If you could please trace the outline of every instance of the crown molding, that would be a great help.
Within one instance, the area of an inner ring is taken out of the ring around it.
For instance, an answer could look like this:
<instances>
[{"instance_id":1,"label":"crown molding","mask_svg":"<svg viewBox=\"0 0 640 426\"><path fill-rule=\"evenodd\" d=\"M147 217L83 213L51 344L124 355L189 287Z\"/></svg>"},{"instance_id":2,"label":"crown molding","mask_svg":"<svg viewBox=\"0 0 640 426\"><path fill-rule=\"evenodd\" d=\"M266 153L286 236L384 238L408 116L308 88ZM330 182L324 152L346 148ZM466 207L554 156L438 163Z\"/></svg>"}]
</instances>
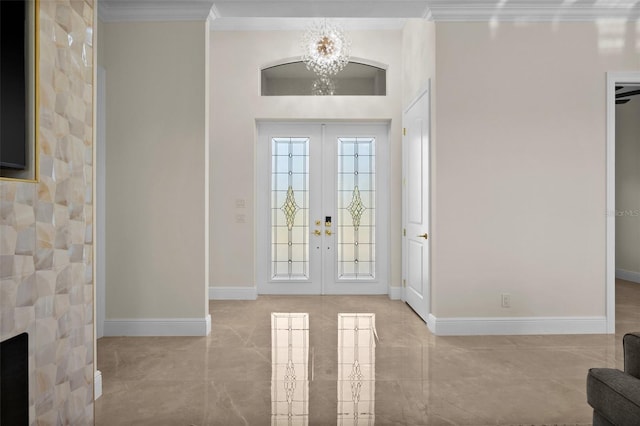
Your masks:
<instances>
[{"instance_id":1,"label":"crown molding","mask_svg":"<svg viewBox=\"0 0 640 426\"><path fill-rule=\"evenodd\" d=\"M427 7L424 12L422 16L422 19L429 21L434 21L433 13L429 7Z\"/></svg>"},{"instance_id":2,"label":"crown molding","mask_svg":"<svg viewBox=\"0 0 640 426\"><path fill-rule=\"evenodd\" d=\"M98 2L98 18L104 22L132 22L155 21L204 21L211 18L212 14L215 20L215 11L212 12L212 1L208 0L189 0L173 1L151 0L103 0Z\"/></svg>"},{"instance_id":3,"label":"crown molding","mask_svg":"<svg viewBox=\"0 0 640 426\"><path fill-rule=\"evenodd\" d=\"M350 30L374 29L379 30L401 28L408 16L439 22L493 22L498 21L531 22L594 21L605 19L640 20L640 2L633 0L599 0L590 4L560 0L417 0L396 2L386 1L375 2L362 0L340 1L323 2L323 12L330 16L338 16L348 9L351 18L331 18L343 22L342 26ZM309 22L320 17L308 18L295 17L293 11L288 18L276 16L286 14L286 2L275 0L256 1L174 0L99 0L98 5L98 18L104 22L129 21L210 21L212 30L223 31L239 30L246 31L291 30L307 28ZM300 2L297 7L303 7L299 12L311 13L305 7L312 2ZM378 5L378 11L372 15L372 4ZM368 14L369 18L359 18L355 16L364 13ZM236 12L230 15L218 11ZM266 11L274 16L265 16Z\"/></svg>"},{"instance_id":4,"label":"crown molding","mask_svg":"<svg viewBox=\"0 0 640 426\"><path fill-rule=\"evenodd\" d=\"M212 26L215 20L219 18L220 14L217 9L215 5L212 5L208 15L207 20L209 23L210 27Z\"/></svg>"},{"instance_id":5,"label":"crown molding","mask_svg":"<svg viewBox=\"0 0 640 426\"><path fill-rule=\"evenodd\" d=\"M211 31L302 31L307 29L321 18L232 18L218 17L211 24ZM333 18L330 22L340 25L345 31L374 30L402 30L407 20L403 18Z\"/></svg>"},{"instance_id":6,"label":"crown molding","mask_svg":"<svg viewBox=\"0 0 640 426\"><path fill-rule=\"evenodd\" d=\"M332 18L419 18L428 5L426 0L324 0L320 1L302 0L213 0L221 14L221 17L234 18L281 18L285 17L292 18L321 17Z\"/></svg>"},{"instance_id":7,"label":"crown molding","mask_svg":"<svg viewBox=\"0 0 640 426\"><path fill-rule=\"evenodd\" d=\"M632 0L618 0L599 1L594 4L586 4L565 2L561 3L553 0L527 1L518 0L509 2L479 1L433 0L428 3L434 20L438 22L470 22L505 21L522 22L595 21L603 19L616 19L633 20L640 19L640 3Z\"/></svg>"}]
</instances>

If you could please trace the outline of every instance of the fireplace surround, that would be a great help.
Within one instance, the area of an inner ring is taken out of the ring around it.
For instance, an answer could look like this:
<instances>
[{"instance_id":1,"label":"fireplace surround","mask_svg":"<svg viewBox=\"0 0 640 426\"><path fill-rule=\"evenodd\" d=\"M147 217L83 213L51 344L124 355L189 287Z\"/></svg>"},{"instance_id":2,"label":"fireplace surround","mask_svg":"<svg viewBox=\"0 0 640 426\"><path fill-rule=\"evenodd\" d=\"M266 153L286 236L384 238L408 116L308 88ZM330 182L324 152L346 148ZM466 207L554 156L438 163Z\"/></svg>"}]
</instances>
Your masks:
<instances>
[{"instance_id":1,"label":"fireplace surround","mask_svg":"<svg viewBox=\"0 0 640 426\"><path fill-rule=\"evenodd\" d=\"M0 424L5 425L13 425L17 426L28 425L29 421L29 396L28 335L26 332L0 342Z\"/></svg>"}]
</instances>

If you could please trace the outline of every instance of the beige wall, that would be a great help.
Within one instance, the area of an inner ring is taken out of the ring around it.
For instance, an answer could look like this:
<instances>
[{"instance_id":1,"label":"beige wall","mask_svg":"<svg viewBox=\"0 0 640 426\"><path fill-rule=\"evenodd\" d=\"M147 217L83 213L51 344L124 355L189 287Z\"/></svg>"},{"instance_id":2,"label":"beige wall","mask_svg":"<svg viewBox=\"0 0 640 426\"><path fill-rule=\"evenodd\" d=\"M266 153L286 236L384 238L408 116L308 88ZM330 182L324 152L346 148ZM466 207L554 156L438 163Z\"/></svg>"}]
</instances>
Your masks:
<instances>
[{"instance_id":1,"label":"beige wall","mask_svg":"<svg viewBox=\"0 0 640 426\"><path fill-rule=\"evenodd\" d=\"M206 209L207 177L207 59L208 25L204 22L166 22L162 23L106 23L101 26L101 43L103 64L106 70L106 143L107 149L106 172L107 177L106 212L106 319L175 318L204 318L208 314L207 289L206 223L209 219Z\"/></svg>"},{"instance_id":2,"label":"beige wall","mask_svg":"<svg viewBox=\"0 0 640 426\"><path fill-rule=\"evenodd\" d=\"M96 60L98 66L104 66L104 48L102 48L103 42L98 36L97 38ZM98 18L96 21L96 34L101 35L104 28L104 24L102 20Z\"/></svg>"},{"instance_id":3,"label":"beige wall","mask_svg":"<svg viewBox=\"0 0 640 426\"><path fill-rule=\"evenodd\" d=\"M401 160L400 133L402 109L432 80L432 308L436 317L547 316L604 316L605 221L605 71L640 70L640 56L633 24L625 24L619 29L620 41L595 23L531 24L437 23L410 20L403 31L352 31L353 56L388 64L388 97L260 97L260 68L277 60L299 56L299 32L211 32L210 37L211 90L206 89L203 23L106 24L104 31L104 64L107 69L108 163L107 318L201 317L206 307L205 239L207 221L211 240L209 285L221 287L254 286L255 220L255 119L391 119L391 285L399 285L401 277ZM211 120L210 193L204 183L206 115ZM511 293L512 308L500 308L500 293ZM211 94L211 112L206 114L206 93ZM208 218L203 205L210 194ZM245 208L236 208L236 200L245 200Z\"/></svg>"},{"instance_id":4,"label":"beige wall","mask_svg":"<svg viewBox=\"0 0 640 426\"><path fill-rule=\"evenodd\" d=\"M39 76L40 112L39 144L40 164L40 181L36 183L0 181L0 341L25 332L29 333L29 424L93 424L93 240L92 236L93 216L93 40L86 37L94 22L93 2L58 1L40 1L40 72Z\"/></svg>"},{"instance_id":5,"label":"beige wall","mask_svg":"<svg viewBox=\"0 0 640 426\"><path fill-rule=\"evenodd\" d=\"M401 119L401 97L402 31L360 31L348 33L352 40L352 56L388 64L387 81L387 96L365 97L260 97L260 68L279 60L300 55L300 32L271 31L257 32L212 32L211 37L211 167L211 286L255 286L255 220L254 213L255 125L256 119L342 119L349 120L380 119L391 120L390 145L391 206L400 206L401 143L400 139ZM399 285L401 278L401 213L399 208L392 208L390 217L391 231L391 285ZM236 200L245 200L245 209L236 209ZM236 217L245 214L245 223L237 223Z\"/></svg>"},{"instance_id":6,"label":"beige wall","mask_svg":"<svg viewBox=\"0 0 640 426\"><path fill-rule=\"evenodd\" d=\"M640 57L635 24L624 24L620 29L621 38L613 40L610 29L605 32L594 23L521 24L500 23L493 27L487 23L437 23L436 28L437 78L436 184L433 196L437 223L432 231L433 243L432 307L436 317L537 316L605 316L605 71L640 70ZM511 294L511 309L500 308L500 296L503 292Z\"/></svg>"},{"instance_id":7,"label":"beige wall","mask_svg":"<svg viewBox=\"0 0 640 426\"><path fill-rule=\"evenodd\" d=\"M403 72L402 87L402 103L403 111L427 88L431 79L431 90L432 88L431 99L435 100L435 95L434 91L435 87L436 55L435 44L436 28L435 23L421 19L409 19L404 26L402 44L403 57L402 68Z\"/></svg>"},{"instance_id":8,"label":"beige wall","mask_svg":"<svg viewBox=\"0 0 640 426\"><path fill-rule=\"evenodd\" d=\"M634 273L635 277L640 277L640 98L634 97L629 103L616 106L616 244L616 270Z\"/></svg>"}]
</instances>

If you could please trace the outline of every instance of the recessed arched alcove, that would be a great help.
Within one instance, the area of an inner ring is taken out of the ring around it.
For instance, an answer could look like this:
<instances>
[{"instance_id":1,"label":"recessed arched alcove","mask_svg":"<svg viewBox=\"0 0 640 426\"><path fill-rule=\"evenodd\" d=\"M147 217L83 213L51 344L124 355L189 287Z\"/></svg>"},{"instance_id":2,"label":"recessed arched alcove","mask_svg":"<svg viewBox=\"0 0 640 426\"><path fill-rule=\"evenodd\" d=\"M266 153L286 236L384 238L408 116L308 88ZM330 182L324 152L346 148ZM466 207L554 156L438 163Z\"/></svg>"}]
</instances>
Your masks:
<instances>
[{"instance_id":1,"label":"recessed arched alcove","mask_svg":"<svg viewBox=\"0 0 640 426\"><path fill-rule=\"evenodd\" d=\"M357 60L350 61L344 69L329 79L321 78L306 68L305 63L298 59L292 59L269 65L261 69L261 96L305 96L322 95L345 96L386 96L386 67L381 64L373 64L369 61Z\"/></svg>"}]
</instances>

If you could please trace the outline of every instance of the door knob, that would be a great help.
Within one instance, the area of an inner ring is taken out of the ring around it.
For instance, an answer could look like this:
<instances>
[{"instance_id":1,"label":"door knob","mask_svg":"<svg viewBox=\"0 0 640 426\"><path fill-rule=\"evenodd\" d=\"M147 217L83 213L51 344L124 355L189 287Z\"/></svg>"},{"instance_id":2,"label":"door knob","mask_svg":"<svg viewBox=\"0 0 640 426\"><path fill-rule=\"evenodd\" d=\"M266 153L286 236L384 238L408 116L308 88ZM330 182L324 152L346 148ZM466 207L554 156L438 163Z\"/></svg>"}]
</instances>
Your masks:
<instances>
[{"instance_id":1,"label":"door knob","mask_svg":"<svg viewBox=\"0 0 640 426\"><path fill-rule=\"evenodd\" d=\"M421 235L418 235L418 237L421 237L425 239L428 239L428 235L429 234L425 233Z\"/></svg>"},{"instance_id":2,"label":"door knob","mask_svg":"<svg viewBox=\"0 0 640 426\"><path fill-rule=\"evenodd\" d=\"M324 233L328 236L331 236L332 235L332 231L328 229L324 231L326 232Z\"/></svg>"},{"instance_id":3,"label":"door knob","mask_svg":"<svg viewBox=\"0 0 640 426\"><path fill-rule=\"evenodd\" d=\"M314 233L316 236L320 236L321 235L321 231L316 229L315 231L314 229Z\"/></svg>"}]
</instances>

